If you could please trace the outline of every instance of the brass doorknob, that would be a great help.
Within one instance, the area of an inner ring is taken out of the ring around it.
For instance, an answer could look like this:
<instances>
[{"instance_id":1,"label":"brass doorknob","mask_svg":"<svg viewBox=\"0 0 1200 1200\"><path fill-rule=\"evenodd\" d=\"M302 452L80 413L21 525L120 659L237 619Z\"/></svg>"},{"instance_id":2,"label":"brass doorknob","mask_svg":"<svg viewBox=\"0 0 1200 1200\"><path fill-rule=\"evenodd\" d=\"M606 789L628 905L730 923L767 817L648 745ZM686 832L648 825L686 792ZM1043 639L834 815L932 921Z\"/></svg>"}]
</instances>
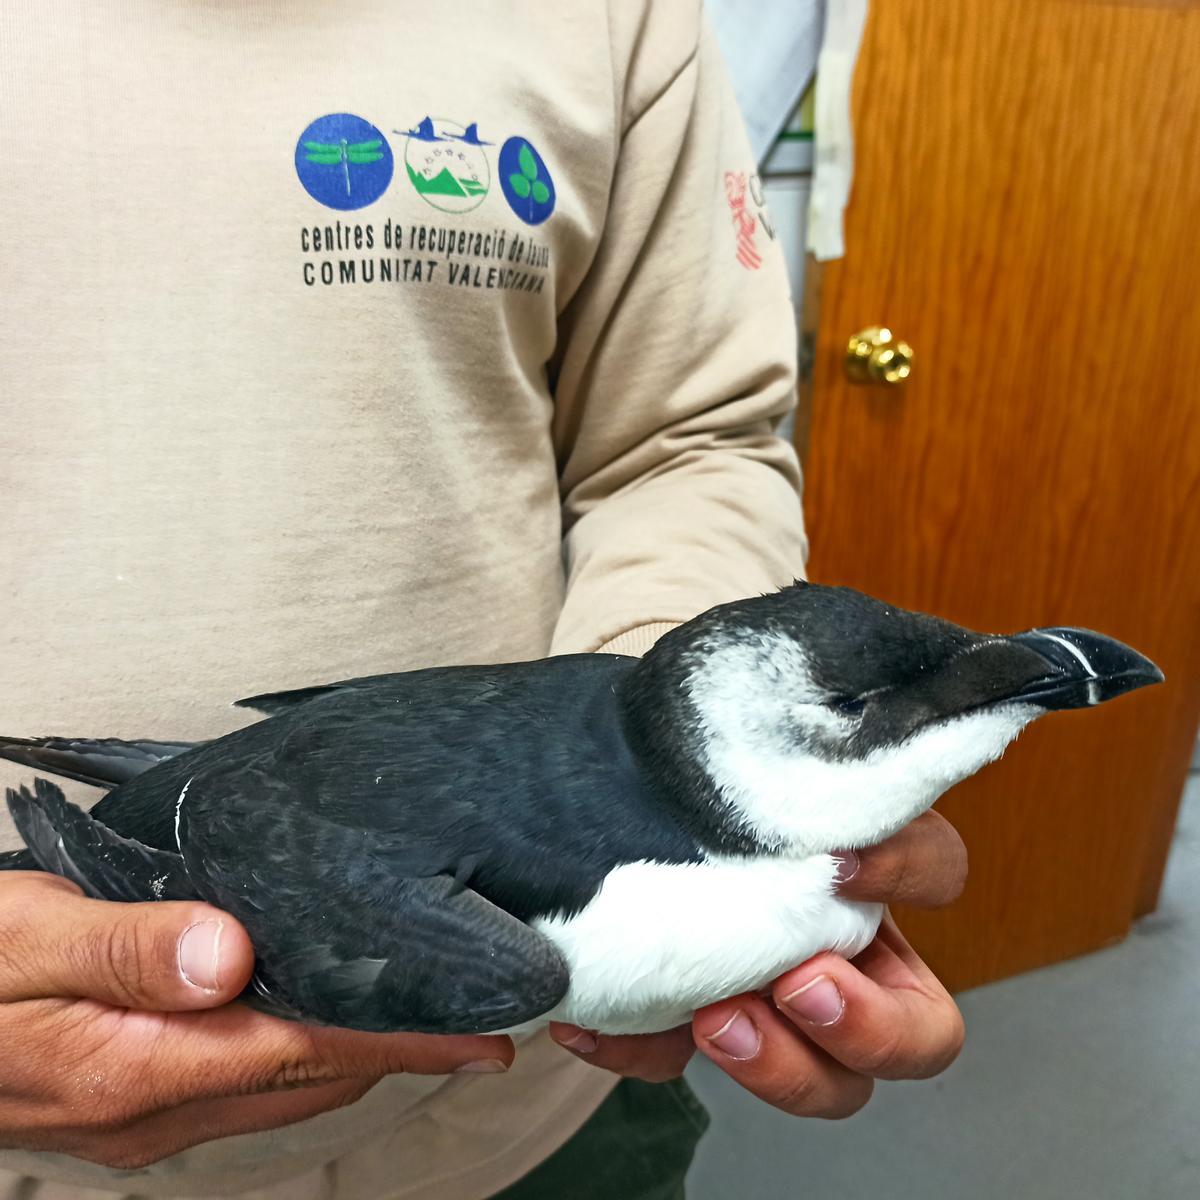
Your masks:
<instances>
[{"instance_id":1,"label":"brass doorknob","mask_svg":"<svg viewBox=\"0 0 1200 1200\"><path fill-rule=\"evenodd\" d=\"M895 337L889 328L876 326L865 329L853 335L848 342L845 358L845 369L848 379L854 383L893 386L903 383L910 376L914 354L911 346Z\"/></svg>"}]
</instances>

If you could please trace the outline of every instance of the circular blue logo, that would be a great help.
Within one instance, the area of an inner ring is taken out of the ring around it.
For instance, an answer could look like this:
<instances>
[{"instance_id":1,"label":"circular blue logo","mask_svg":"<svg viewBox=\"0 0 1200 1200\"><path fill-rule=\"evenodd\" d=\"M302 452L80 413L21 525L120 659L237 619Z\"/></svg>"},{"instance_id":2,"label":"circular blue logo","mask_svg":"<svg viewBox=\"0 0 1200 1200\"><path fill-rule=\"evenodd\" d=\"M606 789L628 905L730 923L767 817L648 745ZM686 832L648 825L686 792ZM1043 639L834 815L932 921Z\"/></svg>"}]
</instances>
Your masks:
<instances>
[{"instance_id":1,"label":"circular blue logo","mask_svg":"<svg viewBox=\"0 0 1200 1200\"><path fill-rule=\"evenodd\" d=\"M537 225L545 221L555 209L556 195L553 181L544 161L533 146L523 137L511 137L501 147L498 163L498 174L501 190L514 213L526 224Z\"/></svg>"},{"instance_id":2,"label":"circular blue logo","mask_svg":"<svg viewBox=\"0 0 1200 1200\"><path fill-rule=\"evenodd\" d=\"M305 129L298 142L295 153L296 172L304 188L315 200L328 207L341 210L355 210L371 204L385 192L393 176L393 152L381 131L365 120L350 113L336 113L318 118Z\"/></svg>"}]
</instances>

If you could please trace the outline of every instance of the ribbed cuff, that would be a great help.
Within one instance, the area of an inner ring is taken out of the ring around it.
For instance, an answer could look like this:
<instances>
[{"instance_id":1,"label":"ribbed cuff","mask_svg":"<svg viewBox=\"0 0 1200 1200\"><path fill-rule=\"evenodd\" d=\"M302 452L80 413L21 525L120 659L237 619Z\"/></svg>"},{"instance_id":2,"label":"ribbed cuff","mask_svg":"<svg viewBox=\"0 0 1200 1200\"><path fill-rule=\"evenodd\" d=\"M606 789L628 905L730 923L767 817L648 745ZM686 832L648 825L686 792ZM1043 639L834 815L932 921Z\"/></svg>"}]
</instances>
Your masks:
<instances>
[{"instance_id":1,"label":"ribbed cuff","mask_svg":"<svg viewBox=\"0 0 1200 1200\"><path fill-rule=\"evenodd\" d=\"M620 634L598 647L596 652L637 656L641 656L664 634L677 627L676 622L654 622L632 628Z\"/></svg>"}]
</instances>

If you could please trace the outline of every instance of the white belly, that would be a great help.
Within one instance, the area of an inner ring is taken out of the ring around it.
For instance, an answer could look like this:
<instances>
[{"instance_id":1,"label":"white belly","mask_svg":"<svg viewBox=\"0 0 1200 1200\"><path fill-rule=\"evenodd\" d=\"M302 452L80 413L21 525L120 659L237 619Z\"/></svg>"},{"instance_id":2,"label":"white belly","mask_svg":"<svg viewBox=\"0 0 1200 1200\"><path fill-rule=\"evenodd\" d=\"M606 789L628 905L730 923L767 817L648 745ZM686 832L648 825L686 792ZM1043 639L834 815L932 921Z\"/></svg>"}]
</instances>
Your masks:
<instances>
[{"instance_id":1,"label":"white belly","mask_svg":"<svg viewBox=\"0 0 1200 1200\"><path fill-rule=\"evenodd\" d=\"M727 858L680 866L641 862L614 869L589 907L574 917L540 919L530 923L563 951L572 979L567 995L543 1020L563 1020L589 1029L618 1034L658 1032L687 1022L697 1008L741 992L757 990L819 951L832 949L851 957L871 942L882 917L883 905L843 900L833 895L836 861L826 854L799 859Z\"/></svg>"}]
</instances>

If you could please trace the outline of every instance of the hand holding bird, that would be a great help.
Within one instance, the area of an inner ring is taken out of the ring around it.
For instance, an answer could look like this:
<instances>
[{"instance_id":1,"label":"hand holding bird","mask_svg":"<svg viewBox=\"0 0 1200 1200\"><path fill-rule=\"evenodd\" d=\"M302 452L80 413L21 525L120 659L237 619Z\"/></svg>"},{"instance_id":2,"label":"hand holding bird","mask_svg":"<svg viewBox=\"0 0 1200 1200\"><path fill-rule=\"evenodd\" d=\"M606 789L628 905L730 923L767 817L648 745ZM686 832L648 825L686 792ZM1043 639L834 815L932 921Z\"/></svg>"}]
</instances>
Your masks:
<instances>
[{"instance_id":1,"label":"hand holding bird","mask_svg":"<svg viewBox=\"0 0 1200 1200\"><path fill-rule=\"evenodd\" d=\"M366 1034L281 1020L233 1003L254 970L254 950L238 922L200 901L119 905L83 897L75 884L47 873L7 872L0 874L0 1035L4 1048L0 1119L4 1148L59 1152L123 1170L136 1169L199 1143L283 1126L356 1101L383 1076L400 1072L442 1075L457 1071L502 1071L513 1061L514 1047L507 1037Z\"/></svg>"}]
</instances>

